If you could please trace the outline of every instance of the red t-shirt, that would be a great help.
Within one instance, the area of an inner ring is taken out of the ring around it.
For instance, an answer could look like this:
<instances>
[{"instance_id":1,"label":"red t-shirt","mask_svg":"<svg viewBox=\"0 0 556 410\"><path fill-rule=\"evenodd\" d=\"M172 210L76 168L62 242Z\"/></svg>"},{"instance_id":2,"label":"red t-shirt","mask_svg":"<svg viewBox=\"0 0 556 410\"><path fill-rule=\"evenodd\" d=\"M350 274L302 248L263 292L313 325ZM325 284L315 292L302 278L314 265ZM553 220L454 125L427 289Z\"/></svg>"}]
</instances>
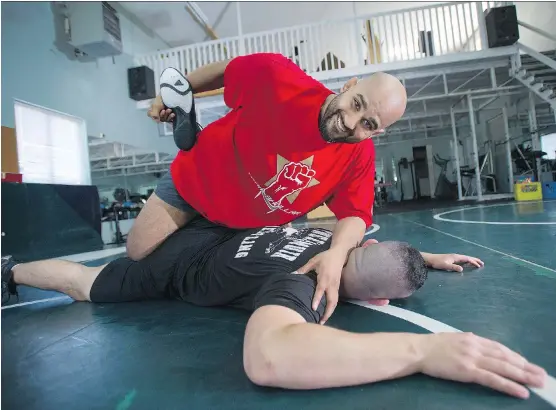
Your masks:
<instances>
[{"instance_id":1,"label":"red t-shirt","mask_svg":"<svg viewBox=\"0 0 556 410\"><path fill-rule=\"evenodd\" d=\"M180 151L171 166L171 172L177 191L187 202L209 220L234 228L250 228L281 225L292 221L316 208L325 202L338 219L353 216L359 217L369 226L372 222L372 210L374 198L375 154L372 139L356 144L326 143L321 136L318 126L319 113L325 99L333 93L282 55L263 53L238 57L229 62L224 75L224 99L231 112L203 129L194 148L189 151Z\"/></svg>"}]
</instances>

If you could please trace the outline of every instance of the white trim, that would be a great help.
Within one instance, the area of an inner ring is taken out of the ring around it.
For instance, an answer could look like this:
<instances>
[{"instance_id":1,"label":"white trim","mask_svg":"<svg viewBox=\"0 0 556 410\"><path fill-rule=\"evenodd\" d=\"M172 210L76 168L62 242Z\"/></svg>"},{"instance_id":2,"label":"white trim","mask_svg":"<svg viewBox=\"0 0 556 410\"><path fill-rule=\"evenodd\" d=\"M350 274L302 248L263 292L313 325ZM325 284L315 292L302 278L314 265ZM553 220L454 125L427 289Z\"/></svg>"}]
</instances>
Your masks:
<instances>
[{"instance_id":1,"label":"white trim","mask_svg":"<svg viewBox=\"0 0 556 410\"><path fill-rule=\"evenodd\" d=\"M412 311L390 305L380 306L373 305L363 301L353 300L348 300L349 303L390 315L404 320L417 325L422 328L434 333L449 332L460 332L462 331L431 318Z\"/></svg>"},{"instance_id":2,"label":"white trim","mask_svg":"<svg viewBox=\"0 0 556 410\"><path fill-rule=\"evenodd\" d=\"M86 122L84 118L82 117L77 116L57 110L29 102L28 101L16 98L13 98L14 104L14 105L17 103L35 108L42 110L48 111L59 115L62 116L70 117L77 120L81 121Z\"/></svg>"},{"instance_id":3,"label":"white trim","mask_svg":"<svg viewBox=\"0 0 556 410\"><path fill-rule=\"evenodd\" d=\"M418 68L431 67L435 66L437 69L439 65L447 65L477 60L486 60L509 56L516 54L518 50L516 45L496 48L473 52L466 52L460 53L456 52L449 54L418 59L400 61L369 65L360 67L346 68L309 73L312 77L319 81L323 81L341 78L366 75L381 71L391 72L399 70L407 71Z\"/></svg>"},{"instance_id":4,"label":"white trim","mask_svg":"<svg viewBox=\"0 0 556 410\"><path fill-rule=\"evenodd\" d=\"M1 310L4 310L18 307L30 305L47 302L52 301L67 299L72 299L68 296L61 296L57 297L53 297L51 298L42 299L26 302L19 303L11 305L3 306L2 305Z\"/></svg>"},{"instance_id":5,"label":"white trim","mask_svg":"<svg viewBox=\"0 0 556 410\"><path fill-rule=\"evenodd\" d=\"M365 235L369 235L374 233L380 230L380 226L377 224L372 224L368 231L365 232Z\"/></svg>"},{"instance_id":6,"label":"white trim","mask_svg":"<svg viewBox=\"0 0 556 410\"><path fill-rule=\"evenodd\" d=\"M462 331L444 323L423 315L404 309L390 305L384 306L376 306L365 302L348 300L349 303L396 317L412 323L433 333L437 333L448 332L453 333ZM546 382L544 388L533 388L526 386L537 395L556 408L556 379L552 376L547 374Z\"/></svg>"},{"instance_id":7,"label":"white trim","mask_svg":"<svg viewBox=\"0 0 556 410\"><path fill-rule=\"evenodd\" d=\"M126 251L126 247L120 247L116 248L113 248L96 251L89 252L78 254L59 257L52 259L59 260L64 260L74 262L85 262L125 253Z\"/></svg>"},{"instance_id":8,"label":"white trim","mask_svg":"<svg viewBox=\"0 0 556 410\"><path fill-rule=\"evenodd\" d=\"M414 224L437 232L454 238L473 245L483 248L521 262L529 264L538 268L540 268L556 273L556 270L515 256L483 245L463 238L440 230L414 221L409 220L404 218L398 217L403 220Z\"/></svg>"},{"instance_id":9,"label":"white trim","mask_svg":"<svg viewBox=\"0 0 556 410\"><path fill-rule=\"evenodd\" d=\"M507 222L487 221L465 220L458 220L446 218L442 217L445 215L469 210L478 209L490 208L495 207L510 206L510 205L514 206L518 203L511 203L509 204L496 204L485 206L466 207L454 210L444 212L434 215L433 218L440 221L455 223L474 224L497 225L556 225L556 222ZM536 203L550 202L552 201L531 201L525 203L529 204Z\"/></svg>"}]
</instances>

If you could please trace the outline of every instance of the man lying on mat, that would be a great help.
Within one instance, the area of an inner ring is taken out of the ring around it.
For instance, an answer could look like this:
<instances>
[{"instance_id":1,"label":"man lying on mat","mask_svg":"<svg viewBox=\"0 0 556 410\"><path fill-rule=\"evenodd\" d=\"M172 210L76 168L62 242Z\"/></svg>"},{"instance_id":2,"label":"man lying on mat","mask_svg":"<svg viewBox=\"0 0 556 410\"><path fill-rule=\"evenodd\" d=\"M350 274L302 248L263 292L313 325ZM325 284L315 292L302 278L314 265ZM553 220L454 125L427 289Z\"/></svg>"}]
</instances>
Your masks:
<instances>
[{"instance_id":1,"label":"man lying on mat","mask_svg":"<svg viewBox=\"0 0 556 410\"><path fill-rule=\"evenodd\" d=\"M102 267L88 267L70 262L53 260L16 264L8 257L2 258L2 282L13 294L19 284L63 292L76 300L98 302L119 302L152 299L177 299L204 306L228 305L254 312L247 323L244 344L244 369L249 379L258 385L297 389L311 389L355 385L402 377L419 372L432 376L464 382L474 382L522 398L529 396L524 385L543 386L545 371L499 343L467 333L428 334L390 333L356 334L318 325L325 311L326 296L315 310L311 306L317 284L316 273L300 274L295 272L309 260L331 246L332 231L314 228L297 230L289 228L275 227L237 231L217 225L198 217L172 235L147 257L138 262L126 257L117 259ZM390 298L406 298L422 286L427 276L425 261L417 250L406 244L398 242L378 242L370 240L351 251L343 265L339 294L345 298L362 300L377 304L386 304Z\"/></svg>"},{"instance_id":2,"label":"man lying on mat","mask_svg":"<svg viewBox=\"0 0 556 410\"><path fill-rule=\"evenodd\" d=\"M405 88L397 78L385 73L376 73L359 81L351 78L337 94L304 72L294 63L280 54L257 53L210 64L199 68L185 76L177 70L170 68L161 73L160 93L149 111L149 116L158 121L172 121L176 143L181 150L134 223L127 240L127 252L131 258L139 260L152 251L173 232L199 214L216 223L235 228L258 228L287 224L325 203L338 219L330 248L310 260L300 271L305 273L313 269L317 274L318 284L313 303L317 305L325 292L327 297L327 308L322 320L323 324L336 306L343 263L349 251L361 241L373 218L372 211L374 199L375 153L372 137L380 134L403 115L407 98ZM230 111L198 133L193 93L215 90L224 87L223 99ZM423 255L431 266L436 262Z\"/></svg>"}]
</instances>

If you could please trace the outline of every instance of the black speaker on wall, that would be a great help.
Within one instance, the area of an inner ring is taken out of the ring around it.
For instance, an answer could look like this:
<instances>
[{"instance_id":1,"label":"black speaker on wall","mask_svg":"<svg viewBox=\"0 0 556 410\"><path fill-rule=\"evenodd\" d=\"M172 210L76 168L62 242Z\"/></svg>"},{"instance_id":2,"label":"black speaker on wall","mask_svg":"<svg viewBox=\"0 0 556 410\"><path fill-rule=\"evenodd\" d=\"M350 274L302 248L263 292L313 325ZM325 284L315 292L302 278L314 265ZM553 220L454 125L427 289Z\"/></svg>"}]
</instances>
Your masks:
<instances>
[{"instance_id":1,"label":"black speaker on wall","mask_svg":"<svg viewBox=\"0 0 556 410\"><path fill-rule=\"evenodd\" d=\"M139 101L156 98L155 79L153 70L146 66L139 66L139 67L128 68L128 79L129 97L134 100Z\"/></svg>"},{"instance_id":2,"label":"black speaker on wall","mask_svg":"<svg viewBox=\"0 0 556 410\"><path fill-rule=\"evenodd\" d=\"M485 16L488 41L489 48L508 46L515 44L519 39L519 33L516 9L515 5L498 7L489 10Z\"/></svg>"}]
</instances>

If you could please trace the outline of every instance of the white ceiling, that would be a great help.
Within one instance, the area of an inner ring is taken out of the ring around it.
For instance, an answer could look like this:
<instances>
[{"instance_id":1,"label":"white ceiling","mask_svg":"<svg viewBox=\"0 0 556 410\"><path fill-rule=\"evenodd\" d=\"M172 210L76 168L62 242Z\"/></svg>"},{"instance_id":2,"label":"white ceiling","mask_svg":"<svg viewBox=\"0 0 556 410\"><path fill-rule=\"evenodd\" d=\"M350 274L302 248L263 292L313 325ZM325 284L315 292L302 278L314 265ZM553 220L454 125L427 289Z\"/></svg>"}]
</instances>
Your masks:
<instances>
[{"instance_id":1,"label":"white ceiling","mask_svg":"<svg viewBox=\"0 0 556 410\"><path fill-rule=\"evenodd\" d=\"M210 40L205 32L192 18L185 8L185 2L119 2L120 6L136 16L144 25L155 32L171 47L185 45ZM244 34L313 22L321 20L327 8L335 4L328 2L241 2L240 7L242 19L242 30ZM208 2L198 1L197 4L205 15L219 38L232 37L238 35L236 2Z\"/></svg>"},{"instance_id":2,"label":"white ceiling","mask_svg":"<svg viewBox=\"0 0 556 410\"><path fill-rule=\"evenodd\" d=\"M240 5L243 34L251 33L328 20L344 19L353 17L355 11L357 15L365 15L422 6L441 2L366 2L334 1L291 1L279 2L241 1ZM135 2L119 2L120 6L136 16L143 24L153 31L171 47L175 47L210 40L205 32L192 18L185 8L185 2ZM236 10L237 2L211 1L196 1L197 4L208 19L219 38L238 36L237 14Z\"/></svg>"}]
</instances>

